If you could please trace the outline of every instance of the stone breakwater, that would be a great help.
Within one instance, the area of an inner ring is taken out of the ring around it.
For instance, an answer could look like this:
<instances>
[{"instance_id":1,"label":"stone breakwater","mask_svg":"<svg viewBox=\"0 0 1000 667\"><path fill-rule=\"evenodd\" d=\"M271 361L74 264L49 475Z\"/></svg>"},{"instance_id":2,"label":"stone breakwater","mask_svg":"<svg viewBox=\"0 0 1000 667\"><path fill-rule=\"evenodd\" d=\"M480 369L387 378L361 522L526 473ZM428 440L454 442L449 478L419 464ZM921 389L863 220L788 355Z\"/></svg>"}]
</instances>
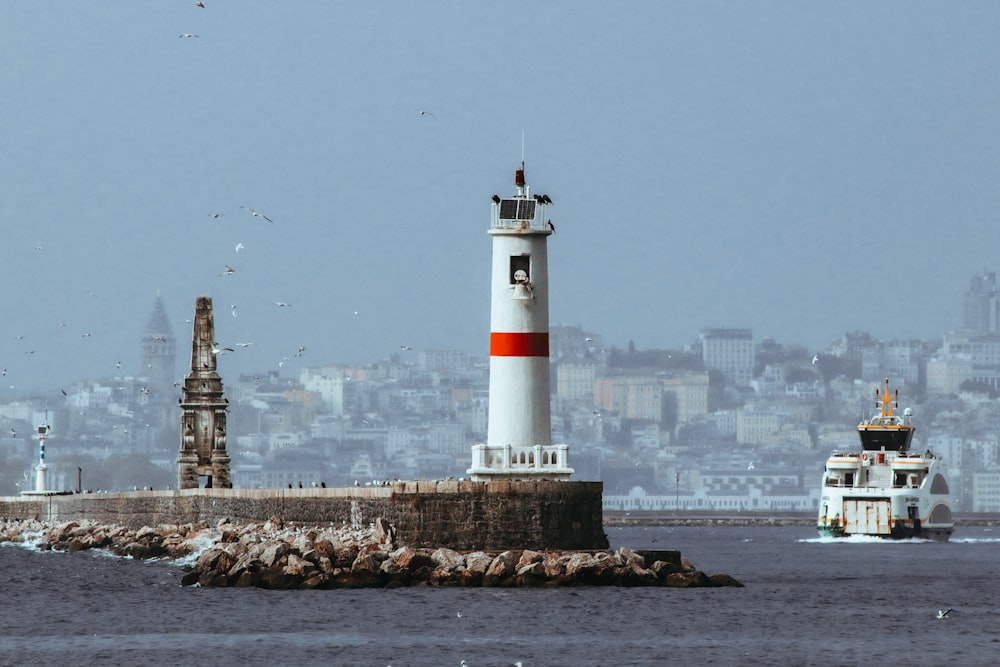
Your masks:
<instances>
[{"instance_id":1,"label":"stone breakwater","mask_svg":"<svg viewBox=\"0 0 1000 667\"><path fill-rule=\"evenodd\" d=\"M390 588L406 586L529 587L588 585L683 587L743 586L729 575L706 575L675 550L538 551L529 549L461 552L446 548L414 548L397 544L395 529L382 518L367 527L286 525L274 516L262 524L237 525L221 519L212 527L206 523L166 524L138 529L81 521L54 524L32 520L0 521L0 540L41 549L70 552L100 548L121 556L143 559L154 558L174 560L186 569L181 584L208 587L256 587L273 589Z\"/></svg>"}]
</instances>

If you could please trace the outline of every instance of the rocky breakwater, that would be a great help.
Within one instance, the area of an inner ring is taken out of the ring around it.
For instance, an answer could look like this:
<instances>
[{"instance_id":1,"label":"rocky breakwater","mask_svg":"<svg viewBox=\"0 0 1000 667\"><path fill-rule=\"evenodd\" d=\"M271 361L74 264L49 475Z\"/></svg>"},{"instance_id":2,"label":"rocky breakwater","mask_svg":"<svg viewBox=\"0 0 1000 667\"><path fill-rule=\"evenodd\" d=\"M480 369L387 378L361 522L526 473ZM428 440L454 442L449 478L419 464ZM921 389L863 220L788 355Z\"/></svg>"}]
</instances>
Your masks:
<instances>
[{"instance_id":1,"label":"rocky breakwater","mask_svg":"<svg viewBox=\"0 0 1000 667\"><path fill-rule=\"evenodd\" d=\"M163 525L133 530L123 527L76 521L51 525L36 521L0 522L0 541L23 543L43 550L76 551L101 548L125 557L173 559L185 568L182 584L209 587L257 587L273 589L311 589L420 586L515 587L577 586L585 585L687 587L743 586L729 575L708 575L696 569L678 550L667 550L547 551L525 550L460 552L446 548L428 549L397 545L394 528L381 518L368 527L283 525L276 517L263 523L238 526L224 520L211 527L205 524Z\"/></svg>"}]
</instances>

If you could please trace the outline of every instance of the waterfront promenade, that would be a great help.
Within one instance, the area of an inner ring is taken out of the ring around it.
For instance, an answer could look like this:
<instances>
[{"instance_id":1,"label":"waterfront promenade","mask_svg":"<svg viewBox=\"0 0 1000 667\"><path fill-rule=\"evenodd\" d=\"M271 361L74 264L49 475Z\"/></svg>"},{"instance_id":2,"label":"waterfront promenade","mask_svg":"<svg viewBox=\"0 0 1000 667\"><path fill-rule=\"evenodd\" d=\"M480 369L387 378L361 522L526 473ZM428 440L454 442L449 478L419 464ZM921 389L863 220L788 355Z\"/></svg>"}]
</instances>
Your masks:
<instances>
[{"instance_id":1,"label":"waterfront promenade","mask_svg":"<svg viewBox=\"0 0 1000 667\"><path fill-rule=\"evenodd\" d=\"M603 515L604 526L706 526L717 525L746 526L750 525L775 526L815 526L817 521L817 513L810 511L772 511L762 512L746 511L740 512L712 510L662 511L653 510L643 511L614 511L604 510ZM955 526L970 525L992 526L1000 524L1000 513L954 513Z\"/></svg>"}]
</instances>

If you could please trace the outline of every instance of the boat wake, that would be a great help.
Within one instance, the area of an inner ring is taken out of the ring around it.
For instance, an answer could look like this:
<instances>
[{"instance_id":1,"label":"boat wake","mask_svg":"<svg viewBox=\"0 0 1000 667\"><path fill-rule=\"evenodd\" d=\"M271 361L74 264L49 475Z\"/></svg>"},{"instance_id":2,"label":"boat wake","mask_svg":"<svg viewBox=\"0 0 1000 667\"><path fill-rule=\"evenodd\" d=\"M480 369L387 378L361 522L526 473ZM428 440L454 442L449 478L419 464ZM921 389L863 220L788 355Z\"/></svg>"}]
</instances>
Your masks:
<instances>
[{"instance_id":1,"label":"boat wake","mask_svg":"<svg viewBox=\"0 0 1000 667\"><path fill-rule=\"evenodd\" d=\"M918 538L895 539L887 537L882 537L867 535L854 535L845 537L829 537L819 536L811 538L803 538L796 540L801 543L834 544L916 544L933 543L933 540Z\"/></svg>"},{"instance_id":2,"label":"boat wake","mask_svg":"<svg viewBox=\"0 0 1000 667\"><path fill-rule=\"evenodd\" d=\"M1000 543L1000 537L991 537L987 538L973 537L959 537L957 538L953 536L950 540L950 542L955 543L977 544L984 543Z\"/></svg>"}]
</instances>

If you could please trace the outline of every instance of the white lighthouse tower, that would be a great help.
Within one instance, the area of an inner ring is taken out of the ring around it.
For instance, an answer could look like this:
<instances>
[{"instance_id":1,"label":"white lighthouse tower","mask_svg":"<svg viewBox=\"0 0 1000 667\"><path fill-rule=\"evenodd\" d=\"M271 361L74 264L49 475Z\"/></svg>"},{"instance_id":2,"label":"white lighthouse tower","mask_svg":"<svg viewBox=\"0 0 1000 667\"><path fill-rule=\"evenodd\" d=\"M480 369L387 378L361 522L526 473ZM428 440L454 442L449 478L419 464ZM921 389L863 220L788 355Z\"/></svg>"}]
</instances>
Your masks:
<instances>
[{"instance_id":1,"label":"white lighthouse tower","mask_svg":"<svg viewBox=\"0 0 1000 667\"><path fill-rule=\"evenodd\" d=\"M52 495L54 492L47 489L48 481L47 475L48 469L45 463L45 444L50 427L46 424L37 427L37 438L39 442L39 456L38 463L35 468L36 473L34 490L28 490L22 491L21 495Z\"/></svg>"},{"instance_id":2,"label":"white lighthouse tower","mask_svg":"<svg viewBox=\"0 0 1000 667\"><path fill-rule=\"evenodd\" d=\"M492 219L489 233L493 240L491 307L489 415L486 444L474 445L472 453L472 466L468 471L474 481L498 479L536 479L567 480L573 472L568 463L568 445L551 443L549 353L547 238L555 231L546 209L552 202L548 195L532 195L525 181L523 162L515 177L516 193L508 199L493 195Z\"/></svg>"}]
</instances>

